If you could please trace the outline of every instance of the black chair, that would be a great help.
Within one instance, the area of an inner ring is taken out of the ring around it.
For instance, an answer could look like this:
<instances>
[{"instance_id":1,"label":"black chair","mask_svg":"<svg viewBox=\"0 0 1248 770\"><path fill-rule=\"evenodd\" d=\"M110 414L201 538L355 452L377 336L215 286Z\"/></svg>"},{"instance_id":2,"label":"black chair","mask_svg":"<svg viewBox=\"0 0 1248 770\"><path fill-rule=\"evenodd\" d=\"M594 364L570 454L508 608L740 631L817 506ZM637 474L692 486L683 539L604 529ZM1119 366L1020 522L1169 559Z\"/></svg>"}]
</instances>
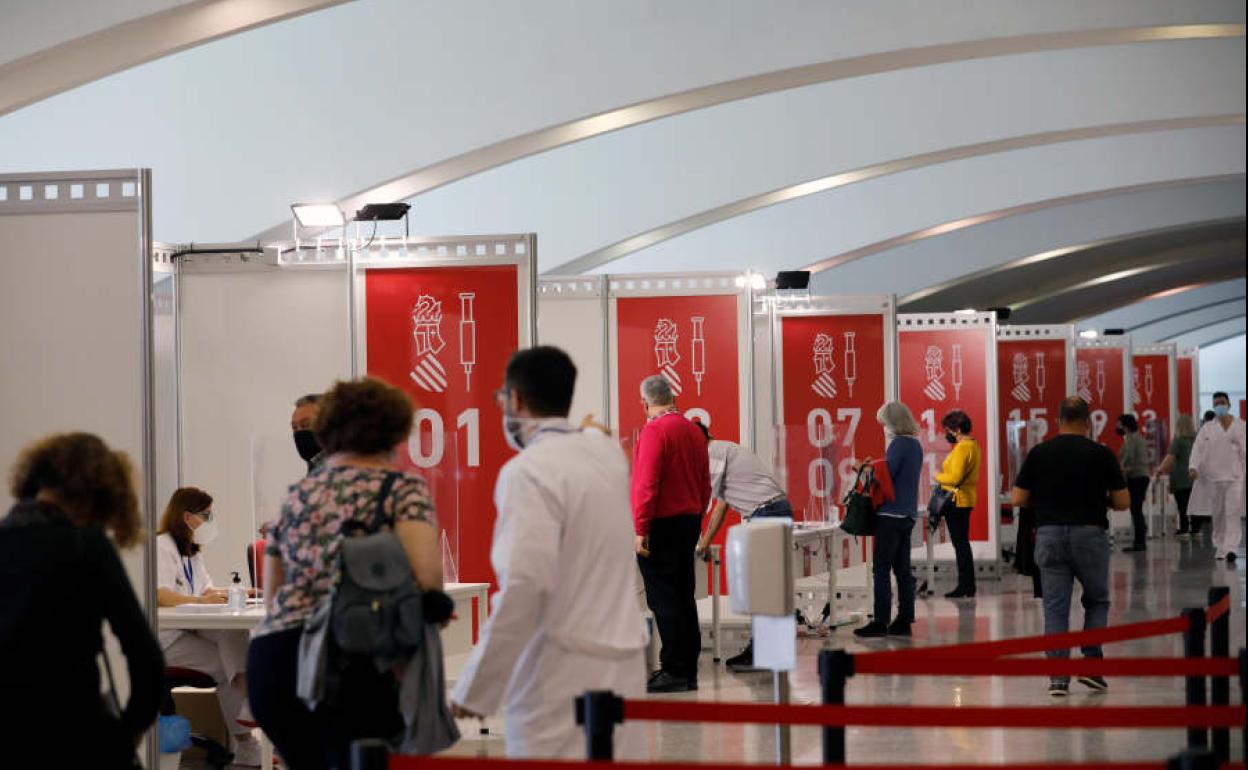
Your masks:
<instances>
[{"instance_id":1,"label":"black chair","mask_svg":"<svg viewBox=\"0 0 1248 770\"><path fill-rule=\"evenodd\" d=\"M163 716L175 715L176 709L172 692L176 687L187 687L202 689L216 689L216 683L210 676L202 672L191 669L173 666L167 666L165 672L165 697L161 712ZM192 733L191 738L192 745L205 751L207 763L212 767L223 768L232 763L234 754L219 742L205 735Z\"/></svg>"}]
</instances>

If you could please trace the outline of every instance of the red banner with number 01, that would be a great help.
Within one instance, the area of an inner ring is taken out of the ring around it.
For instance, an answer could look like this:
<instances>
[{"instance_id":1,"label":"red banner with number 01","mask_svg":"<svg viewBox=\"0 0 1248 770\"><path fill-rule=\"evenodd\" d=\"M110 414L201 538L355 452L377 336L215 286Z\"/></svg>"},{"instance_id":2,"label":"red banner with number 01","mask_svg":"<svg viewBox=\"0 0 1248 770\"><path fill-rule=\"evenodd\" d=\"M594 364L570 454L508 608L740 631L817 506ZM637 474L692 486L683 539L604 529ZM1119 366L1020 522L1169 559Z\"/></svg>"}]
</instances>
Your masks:
<instances>
[{"instance_id":1,"label":"red banner with number 01","mask_svg":"<svg viewBox=\"0 0 1248 770\"><path fill-rule=\"evenodd\" d=\"M858 459L883 457L884 445L882 430L874 418L885 399L885 316L879 313L852 315L793 315L780 317L782 428L778 433L784 464L786 490L797 518L817 518L827 506L838 505L854 475L853 466Z\"/></svg>"},{"instance_id":2,"label":"red banner with number 01","mask_svg":"<svg viewBox=\"0 0 1248 770\"><path fill-rule=\"evenodd\" d=\"M971 515L970 536L971 541L988 541L990 537L990 492L997 480L988 478L989 389L989 378L997 374L988 370L986 350L992 328L986 325L966 328L944 328L936 327L902 331L899 335L899 380L901 400L911 409L919 423L921 441L924 451L924 467L920 481L920 505L925 505L934 474L939 471L951 448L945 439L940 423L945 414L954 409L964 410L972 422L973 434L981 449L982 464L977 491L977 503Z\"/></svg>"},{"instance_id":3,"label":"red banner with number 01","mask_svg":"<svg viewBox=\"0 0 1248 770\"><path fill-rule=\"evenodd\" d=\"M1000 457L999 467L1003 474L1008 473L1008 434L1005 424L1010 421L1026 421L1036 428L1039 435L1030 437L1035 443L1055 437L1061 402L1065 398L1068 361L1066 353L1066 339L1032 339L998 338L998 377ZM1006 488L1012 486L1013 479L1007 479Z\"/></svg>"},{"instance_id":4,"label":"red banner with number 01","mask_svg":"<svg viewBox=\"0 0 1248 770\"><path fill-rule=\"evenodd\" d=\"M461 582L495 582L489 559L495 513L492 496L500 468L513 454L501 433L499 411L492 395L502 384L507 359L519 348L519 269L516 265L369 269L365 274L367 375L381 378L409 393L418 411L408 443L398 448L399 467L420 474L429 482L441 531L444 568Z\"/></svg>"},{"instance_id":5,"label":"red banner with number 01","mask_svg":"<svg viewBox=\"0 0 1248 770\"><path fill-rule=\"evenodd\" d=\"M1124 401L1124 350L1118 347L1078 347L1076 351L1076 376L1075 393L1090 405L1092 439L1110 448L1117 455L1123 439L1113 430L1116 419L1127 410Z\"/></svg>"}]
</instances>

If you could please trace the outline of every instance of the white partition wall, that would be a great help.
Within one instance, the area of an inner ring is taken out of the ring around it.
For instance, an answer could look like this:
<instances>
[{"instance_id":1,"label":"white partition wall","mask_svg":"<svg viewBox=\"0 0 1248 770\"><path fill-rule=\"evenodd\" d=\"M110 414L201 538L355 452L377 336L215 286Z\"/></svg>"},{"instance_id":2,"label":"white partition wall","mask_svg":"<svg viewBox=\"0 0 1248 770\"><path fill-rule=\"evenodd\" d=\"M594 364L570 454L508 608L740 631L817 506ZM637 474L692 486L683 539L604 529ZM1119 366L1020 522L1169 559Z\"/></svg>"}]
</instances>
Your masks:
<instances>
[{"instance_id":1,"label":"white partition wall","mask_svg":"<svg viewBox=\"0 0 1248 770\"><path fill-rule=\"evenodd\" d=\"M0 175L0 350L4 350L4 365L0 369L0 468L6 478L22 446L54 432L83 431L99 434L111 447L127 452L134 464L145 530L152 532L155 522L155 480L163 464L177 459L155 456L154 438L152 309L151 305L150 172L143 170ZM154 618L154 564L150 539L145 546L123 551L121 555L136 592L150 619ZM124 699L128 688L124 663L113 666ZM0 504L5 512L11 504L6 483L0 493Z\"/></svg>"},{"instance_id":2,"label":"white partition wall","mask_svg":"<svg viewBox=\"0 0 1248 770\"><path fill-rule=\"evenodd\" d=\"M607 277L559 277L549 276L539 279L537 299L537 340L539 344L556 346L568 353L577 367L578 375L571 413L574 421L592 413L599 423L610 423L613 398L609 385L610 360L608 356L609 339L607 332Z\"/></svg>"}]
</instances>

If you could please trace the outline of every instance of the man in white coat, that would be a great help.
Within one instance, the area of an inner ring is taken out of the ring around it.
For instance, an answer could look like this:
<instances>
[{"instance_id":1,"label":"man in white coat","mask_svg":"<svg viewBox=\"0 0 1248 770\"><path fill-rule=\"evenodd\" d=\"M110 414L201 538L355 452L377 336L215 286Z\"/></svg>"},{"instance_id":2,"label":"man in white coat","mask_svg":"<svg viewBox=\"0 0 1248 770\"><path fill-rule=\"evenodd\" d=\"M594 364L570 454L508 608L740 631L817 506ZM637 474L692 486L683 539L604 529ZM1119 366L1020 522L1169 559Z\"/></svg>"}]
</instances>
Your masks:
<instances>
[{"instance_id":1,"label":"man in white coat","mask_svg":"<svg viewBox=\"0 0 1248 770\"><path fill-rule=\"evenodd\" d=\"M504 387L498 394L506 440L521 453L502 467L495 490L496 521L490 558L499 584L491 615L451 695L452 713L459 718L492 715L502 705L507 756L516 757L585 759L585 739L575 722L574 699L588 690L611 690L624 698L639 698L645 691L644 649L649 638L634 593L634 559L627 461L617 444L596 430L580 431L567 421L577 369L565 352L551 346L518 351L507 364ZM635 730L627 725L616 727L616 757L636 755Z\"/></svg>"},{"instance_id":2,"label":"man in white coat","mask_svg":"<svg viewBox=\"0 0 1248 770\"><path fill-rule=\"evenodd\" d=\"M1216 558L1235 561L1241 540L1245 501L1245 422L1230 413L1229 394L1218 392L1214 394L1215 418L1202 426L1194 443L1189 462L1189 476L1195 481L1189 504L1189 515L1213 516L1212 534Z\"/></svg>"}]
</instances>

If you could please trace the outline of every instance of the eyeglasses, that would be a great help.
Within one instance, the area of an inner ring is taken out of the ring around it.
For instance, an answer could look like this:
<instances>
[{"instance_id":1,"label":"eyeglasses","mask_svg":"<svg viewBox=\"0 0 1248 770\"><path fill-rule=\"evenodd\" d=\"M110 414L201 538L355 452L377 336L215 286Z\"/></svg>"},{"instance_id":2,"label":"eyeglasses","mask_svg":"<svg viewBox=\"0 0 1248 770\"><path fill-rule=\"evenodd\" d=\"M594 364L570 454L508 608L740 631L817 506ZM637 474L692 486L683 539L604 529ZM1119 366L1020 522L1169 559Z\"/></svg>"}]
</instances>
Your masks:
<instances>
[{"instance_id":1,"label":"eyeglasses","mask_svg":"<svg viewBox=\"0 0 1248 770\"><path fill-rule=\"evenodd\" d=\"M212 520L214 514L212 510L210 509L203 511L190 511L191 514L201 517L206 521Z\"/></svg>"}]
</instances>

